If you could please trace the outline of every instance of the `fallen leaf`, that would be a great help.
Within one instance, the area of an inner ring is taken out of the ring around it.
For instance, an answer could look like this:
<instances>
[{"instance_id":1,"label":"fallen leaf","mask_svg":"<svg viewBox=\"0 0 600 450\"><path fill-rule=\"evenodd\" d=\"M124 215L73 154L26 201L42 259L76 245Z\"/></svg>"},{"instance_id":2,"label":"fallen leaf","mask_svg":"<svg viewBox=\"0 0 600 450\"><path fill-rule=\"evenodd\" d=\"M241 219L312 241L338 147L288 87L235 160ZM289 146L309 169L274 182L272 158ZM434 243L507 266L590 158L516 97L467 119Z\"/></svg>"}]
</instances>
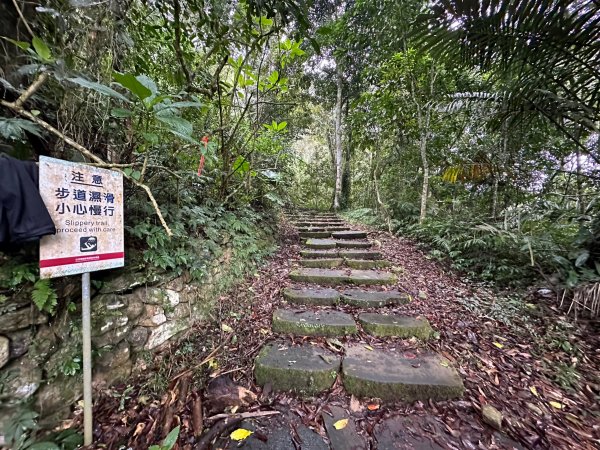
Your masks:
<instances>
[{"instance_id":1,"label":"fallen leaf","mask_svg":"<svg viewBox=\"0 0 600 450\"><path fill-rule=\"evenodd\" d=\"M350 411L353 412L357 412L361 411L362 408L359 400L353 395L351 396L350 405Z\"/></svg>"},{"instance_id":2,"label":"fallen leaf","mask_svg":"<svg viewBox=\"0 0 600 450\"><path fill-rule=\"evenodd\" d=\"M242 441L246 439L251 435L253 434L253 432L249 430L241 428L234 430L230 435L230 439L237 441Z\"/></svg>"},{"instance_id":3,"label":"fallen leaf","mask_svg":"<svg viewBox=\"0 0 600 450\"><path fill-rule=\"evenodd\" d=\"M224 323L221 325L221 329L225 332L230 333L234 331L230 326Z\"/></svg>"},{"instance_id":4,"label":"fallen leaf","mask_svg":"<svg viewBox=\"0 0 600 450\"><path fill-rule=\"evenodd\" d=\"M449 367L449 363L446 361L442 361L441 360L440 365L444 367Z\"/></svg>"},{"instance_id":5,"label":"fallen leaf","mask_svg":"<svg viewBox=\"0 0 600 450\"><path fill-rule=\"evenodd\" d=\"M372 403L367 405L367 409L370 411L375 411L379 409L380 407L380 405Z\"/></svg>"},{"instance_id":6,"label":"fallen leaf","mask_svg":"<svg viewBox=\"0 0 600 450\"><path fill-rule=\"evenodd\" d=\"M539 396L537 390L535 386L532 386L529 388L532 394L537 397Z\"/></svg>"},{"instance_id":7,"label":"fallen leaf","mask_svg":"<svg viewBox=\"0 0 600 450\"><path fill-rule=\"evenodd\" d=\"M372 346L368 345L363 346L368 350L372 351L374 350Z\"/></svg>"},{"instance_id":8,"label":"fallen leaf","mask_svg":"<svg viewBox=\"0 0 600 450\"><path fill-rule=\"evenodd\" d=\"M340 430L345 428L347 426L349 419L345 418L347 419L341 419L335 422L333 425L336 430Z\"/></svg>"},{"instance_id":9,"label":"fallen leaf","mask_svg":"<svg viewBox=\"0 0 600 450\"><path fill-rule=\"evenodd\" d=\"M497 342L493 342L493 345L500 349L501 349L505 346L502 344Z\"/></svg>"},{"instance_id":10,"label":"fallen leaf","mask_svg":"<svg viewBox=\"0 0 600 450\"><path fill-rule=\"evenodd\" d=\"M563 407L564 406L560 403L555 401L550 401L549 404L556 409L562 409Z\"/></svg>"}]
</instances>

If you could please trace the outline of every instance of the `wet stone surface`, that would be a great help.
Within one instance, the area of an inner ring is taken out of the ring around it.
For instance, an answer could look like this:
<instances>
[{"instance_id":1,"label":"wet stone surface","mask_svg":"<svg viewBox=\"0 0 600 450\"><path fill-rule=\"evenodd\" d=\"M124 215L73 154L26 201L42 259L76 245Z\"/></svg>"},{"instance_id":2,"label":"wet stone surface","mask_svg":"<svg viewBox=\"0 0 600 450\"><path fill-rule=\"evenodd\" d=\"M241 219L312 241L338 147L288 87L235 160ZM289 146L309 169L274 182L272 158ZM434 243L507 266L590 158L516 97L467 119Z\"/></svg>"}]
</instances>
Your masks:
<instances>
[{"instance_id":1,"label":"wet stone surface","mask_svg":"<svg viewBox=\"0 0 600 450\"><path fill-rule=\"evenodd\" d=\"M326 285L342 285L346 284L363 285L386 285L395 283L396 277L391 273L368 270L351 270L329 269L319 269L307 268L297 270L290 272L289 276L293 281L315 283Z\"/></svg>"},{"instance_id":2,"label":"wet stone surface","mask_svg":"<svg viewBox=\"0 0 600 450\"><path fill-rule=\"evenodd\" d=\"M348 305L366 308L375 307L380 307L394 305L408 304L410 301L410 297L406 294L396 290L392 291L376 292L359 289L347 289L340 292L341 298L341 302Z\"/></svg>"},{"instance_id":3,"label":"wet stone surface","mask_svg":"<svg viewBox=\"0 0 600 450\"><path fill-rule=\"evenodd\" d=\"M323 336L332 337L343 336L356 333L358 331L354 319L348 314L338 311L325 310L311 311L305 311L294 309L277 309L273 315L273 319L272 328L274 332L284 334L291 334L305 336Z\"/></svg>"},{"instance_id":4,"label":"wet stone surface","mask_svg":"<svg viewBox=\"0 0 600 450\"><path fill-rule=\"evenodd\" d=\"M393 336L406 338L415 337L424 340L429 339L433 331L427 319L421 317L417 318L413 317L392 314L388 315L373 313L363 313L359 315L359 321L366 332L372 335L382 337Z\"/></svg>"},{"instance_id":5,"label":"wet stone surface","mask_svg":"<svg viewBox=\"0 0 600 450\"><path fill-rule=\"evenodd\" d=\"M339 301L340 295L337 290L324 288L316 289L304 288L306 289L294 289L288 288L283 290L283 295L285 299L292 303L297 304L307 305L330 306L335 304Z\"/></svg>"}]
</instances>

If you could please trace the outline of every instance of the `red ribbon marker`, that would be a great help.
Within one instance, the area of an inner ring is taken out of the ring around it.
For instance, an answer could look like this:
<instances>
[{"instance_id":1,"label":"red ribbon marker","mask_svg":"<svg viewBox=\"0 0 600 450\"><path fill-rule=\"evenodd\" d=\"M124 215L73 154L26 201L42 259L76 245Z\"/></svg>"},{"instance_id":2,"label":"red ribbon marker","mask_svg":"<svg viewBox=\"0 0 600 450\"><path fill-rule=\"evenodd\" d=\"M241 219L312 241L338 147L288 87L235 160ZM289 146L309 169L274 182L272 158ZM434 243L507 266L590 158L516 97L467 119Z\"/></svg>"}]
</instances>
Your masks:
<instances>
[{"instance_id":1,"label":"red ribbon marker","mask_svg":"<svg viewBox=\"0 0 600 450\"><path fill-rule=\"evenodd\" d=\"M205 156L202 152L201 155L197 174L200 178L205 162ZM209 136L204 136L200 141L204 143L205 149L205 153L206 153L209 140Z\"/></svg>"}]
</instances>

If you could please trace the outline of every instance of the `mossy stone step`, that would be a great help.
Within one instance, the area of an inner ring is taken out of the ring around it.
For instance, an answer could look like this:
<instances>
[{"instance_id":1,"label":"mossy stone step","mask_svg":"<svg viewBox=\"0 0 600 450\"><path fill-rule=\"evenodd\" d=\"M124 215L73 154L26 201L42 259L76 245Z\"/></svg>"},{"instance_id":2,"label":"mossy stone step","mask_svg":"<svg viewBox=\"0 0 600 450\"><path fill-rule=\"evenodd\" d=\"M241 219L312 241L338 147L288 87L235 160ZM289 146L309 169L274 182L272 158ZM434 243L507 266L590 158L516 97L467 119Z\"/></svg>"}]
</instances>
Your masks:
<instances>
[{"instance_id":1,"label":"mossy stone step","mask_svg":"<svg viewBox=\"0 0 600 450\"><path fill-rule=\"evenodd\" d=\"M337 239L366 239L367 237L367 233L362 231L339 231L341 232L337 232L333 233L333 237Z\"/></svg>"},{"instance_id":2,"label":"mossy stone step","mask_svg":"<svg viewBox=\"0 0 600 450\"><path fill-rule=\"evenodd\" d=\"M331 237L331 232L325 231L305 231L303 232L299 232L299 235L301 239L319 238L319 239Z\"/></svg>"},{"instance_id":3,"label":"mossy stone step","mask_svg":"<svg viewBox=\"0 0 600 450\"><path fill-rule=\"evenodd\" d=\"M301 233L306 232L334 232L348 230L348 227L342 226L336 226L332 227L327 226L323 227L299 227L297 231Z\"/></svg>"},{"instance_id":4,"label":"mossy stone step","mask_svg":"<svg viewBox=\"0 0 600 450\"><path fill-rule=\"evenodd\" d=\"M336 337L354 334L358 331L356 324L351 315L338 311L325 310L315 311L306 311L291 309L278 309L273 313L272 328L274 332L284 334L291 334L303 336L317 336Z\"/></svg>"},{"instance_id":5,"label":"mossy stone step","mask_svg":"<svg viewBox=\"0 0 600 450\"><path fill-rule=\"evenodd\" d=\"M385 272L381 272L370 270L352 270L330 269L305 268L290 272L289 276L294 281L305 282L329 285L341 285L345 284L364 285L386 285L396 283L396 278L393 274Z\"/></svg>"},{"instance_id":6,"label":"mossy stone step","mask_svg":"<svg viewBox=\"0 0 600 450\"><path fill-rule=\"evenodd\" d=\"M433 331L427 319L420 317L418 318L393 314L388 315L375 313L363 313L359 315L359 321L366 332L374 336L383 337L392 336L406 338L416 337L423 340L429 339Z\"/></svg>"},{"instance_id":7,"label":"mossy stone step","mask_svg":"<svg viewBox=\"0 0 600 450\"><path fill-rule=\"evenodd\" d=\"M283 297L290 302L295 304L325 306L331 306L339 302L340 296L339 292L337 290L329 288L319 288L315 289L307 288L297 289L287 288L283 290Z\"/></svg>"},{"instance_id":8,"label":"mossy stone step","mask_svg":"<svg viewBox=\"0 0 600 450\"><path fill-rule=\"evenodd\" d=\"M344 258L349 259L378 260L382 257L381 253L377 251L368 250L364 250L356 249L358 250L350 249L338 250L338 256Z\"/></svg>"},{"instance_id":9,"label":"mossy stone step","mask_svg":"<svg viewBox=\"0 0 600 450\"><path fill-rule=\"evenodd\" d=\"M345 226L345 223L341 221L329 221L327 222L294 222L293 225L299 228L302 227L314 228L323 227L332 227Z\"/></svg>"},{"instance_id":10,"label":"mossy stone step","mask_svg":"<svg viewBox=\"0 0 600 450\"><path fill-rule=\"evenodd\" d=\"M347 289L340 292L340 301L345 304L362 308L379 307L406 304L410 302L410 297L406 294L396 290L379 292L373 291L368 291L360 289Z\"/></svg>"},{"instance_id":11,"label":"mossy stone step","mask_svg":"<svg viewBox=\"0 0 600 450\"><path fill-rule=\"evenodd\" d=\"M335 242L337 247L340 248L363 249L369 248L372 246L371 242L365 241L340 240L336 240Z\"/></svg>"},{"instance_id":12,"label":"mossy stone step","mask_svg":"<svg viewBox=\"0 0 600 450\"><path fill-rule=\"evenodd\" d=\"M308 239L305 244L307 248L316 249L334 249L336 246L336 242L332 240L328 239Z\"/></svg>"},{"instance_id":13,"label":"mossy stone step","mask_svg":"<svg viewBox=\"0 0 600 450\"><path fill-rule=\"evenodd\" d=\"M339 254L338 250L334 249L328 250L314 250L300 250L300 254L302 258L338 258Z\"/></svg>"},{"instance_id":14,"label":"mossy stone step","mask_svg":"<svg viewBox=\"0 0 600 450\"><path fill-rule=\"evenodd\" d=\"M344 263L344 259L340 258L318 258L314 259L302 259L298 261L302 267L315 268L334 268L341 267Z\"/></svg>"},{"instance_id":15,"label":"mossy stone step","mask_svg":"<svg viewBox=\"0 0 600 450\"><path fill-rule=\"evenodd\" d=\"M384 260L373 260L351 259L344 259L344 263L349 267L355 269L364 269L362 270L371 269L380 269L384 268L389 267L390 263Z\"/></svg>"},{"instance_id":16,"label":"mossy stone step","mask_svg":"<svg viewBox=\"0 0 600 450\"><path fill-rule=\"evenodd\" d=\"M257 384L263 386L269 382L274 391L291 391L304 396L311 396L331 388L337 376L340 366L341 358L333 353L308 344L291 347L281 344L272 344L264 347L256 358L254 373Z\"/></svg>"},{"instance_id":17,"label":"mossy stone step","mask_svg":"<svg viewBox=\"0 0 600 450\"><path fill-rule=\"evenodd\" d=\"M377 349L369 350L363 345L352 345L347 347L342 369L344 386L349 393L359 397L376 397L386 401L395 401L399 400L408 401L444 400L460 397L464 391L463 383L458 373L446 359L434 354L419 355L396 353Z\"/></svg>"}]
</instances>

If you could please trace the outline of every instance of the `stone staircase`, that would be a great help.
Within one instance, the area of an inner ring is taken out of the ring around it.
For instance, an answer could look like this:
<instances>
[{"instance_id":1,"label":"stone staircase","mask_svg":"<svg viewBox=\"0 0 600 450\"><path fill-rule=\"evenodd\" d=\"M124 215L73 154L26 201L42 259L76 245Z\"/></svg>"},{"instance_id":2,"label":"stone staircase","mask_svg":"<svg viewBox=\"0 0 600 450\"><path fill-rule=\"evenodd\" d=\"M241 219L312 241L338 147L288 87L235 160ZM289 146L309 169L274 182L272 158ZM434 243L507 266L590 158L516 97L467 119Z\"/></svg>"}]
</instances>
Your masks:
<instances>
[{"instance_id":1,"label":"stone staircase","mask_svg":"<svg viewBox=\"0 0 600 450\"><path fill-rule=\"evenodd\" d=\"M274 391L290 391L302 396L313 396L331 388L339 375L346 391L359 398L377 398L387 401L445 400L461 396L464 390L462 381L458 373L445 358L422 349L424 345L416 352L395 351L397 346L389 345L389 338L428 340L434 332L426 318L395 313L393 309L411 302L410 296L396 289L397 277L390 269L390 265L372 245L365 232L352 229L334 214L302 212L288 215L287 219L297 228L303 244L301 259L293 262L300 267L292 269L288 277L295 283L281 292L287 306L274 310L271 330L280 337L262 349L255 361L255 379L260 386L268 384ZM339 348L336 353L323 345L323 337L335 341ZM360 337L367 335L372 345L367 345ZM300 337L293 342L303 342L298 345L289 340L289 336Z\"/></svg>"}]
</instances>

